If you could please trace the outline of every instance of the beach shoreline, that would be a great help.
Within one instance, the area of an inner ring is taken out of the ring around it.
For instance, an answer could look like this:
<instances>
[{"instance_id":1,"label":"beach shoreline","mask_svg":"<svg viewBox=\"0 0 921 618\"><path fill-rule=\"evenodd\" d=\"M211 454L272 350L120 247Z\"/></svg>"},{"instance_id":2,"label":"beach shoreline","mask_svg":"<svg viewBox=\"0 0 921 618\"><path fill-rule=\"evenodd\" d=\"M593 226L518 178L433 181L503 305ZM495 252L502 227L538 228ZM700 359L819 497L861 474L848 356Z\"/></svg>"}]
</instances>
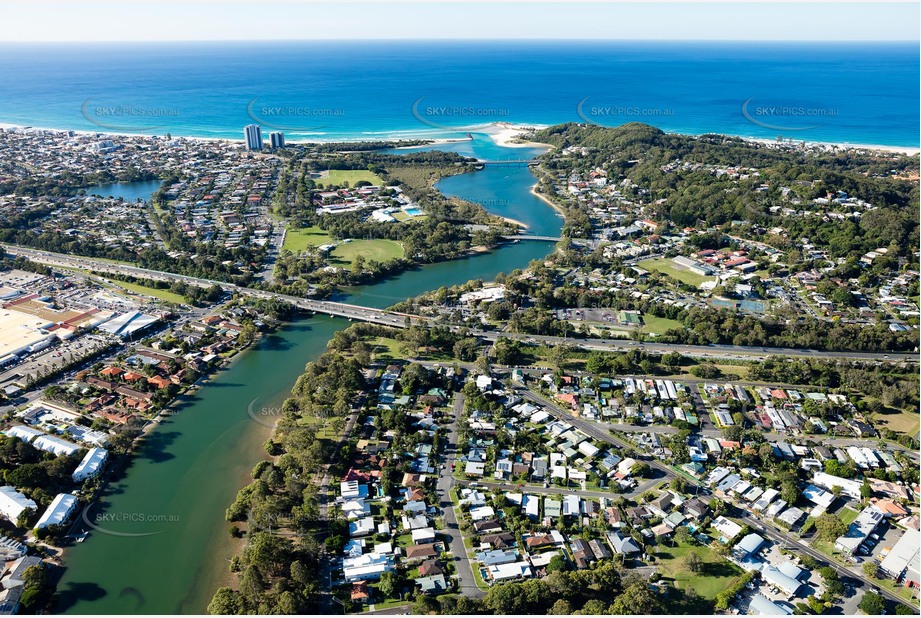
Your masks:
<instances>
[{"instance_id":1,"label":"beach shoreline","mask_svg":"<svg viewBox=\"0 0 921 618\"><path fill-rule=\"evenodd\" d=\"M561 207L546 196L536 191L537 184L531 187L530 192L531 194L547 204L561 215L565 217L565 213Z\"/></svg>"},{"instance_id":2,"label":"beach shoreline","mask_svg":"<svg viewBox=\"0 0 921 618\"><path fill-rule=\"evenodd\" d=\"M161 134L135 133L103 130L93 131L82 129L69 129L0 122L0 129L67 132L85 136L100 136L165 138L168 132L172 139L194 140L204 142L223 142L243 145L244 139L194 136L174 134L170 131ZM512 140L528 130L541 128L545 125L524 124L505 122L491 124L473 131L458 127L457 132L487 134L499 147L516 148L553 148L549 144L534 142L517 142ZM804 145L808 147L822 147L834 150L860 150L914 156L921 154L921 147L840 142L828 142L805 140L790 140L781 143L787 147ZM383 136L374 141L386 141L397 142L415 139L428 141L430 145L454 143L470 141L470 137L456 138L410 138L403 136L394 138ZM359 143L370 141L366 138L357 137L353 139L308 140L287 140L292 144ZM778 145L777 139L738 135L722 134L726 136L764 145ZM688 134L668 132L672 134L698 137L705 134ZM396 146L397 149L412 148L420 148L416 146Z\"/></svg>"}]
</instances>

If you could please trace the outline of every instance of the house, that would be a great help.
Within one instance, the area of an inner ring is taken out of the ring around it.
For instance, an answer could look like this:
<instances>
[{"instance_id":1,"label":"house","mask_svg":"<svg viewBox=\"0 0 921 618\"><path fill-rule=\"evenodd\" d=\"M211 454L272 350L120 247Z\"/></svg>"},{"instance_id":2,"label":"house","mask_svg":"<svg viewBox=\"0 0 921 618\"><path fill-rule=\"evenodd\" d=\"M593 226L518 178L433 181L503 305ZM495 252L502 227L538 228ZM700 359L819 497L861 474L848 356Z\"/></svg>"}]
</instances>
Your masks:
<instances>
[{"instance_id":1,"label":"house","mask_svg":"<svg viewBox=\"0 0 921 618\"><path fill-rule=\"evenodd\" d=\"M414 544L422 544L432 542L435 540L435 530L431 527L427 527L425 528L420 528L412 530L411 534L412 540Z\"/></svg>"},{"instance_id":2,"label":"house","mask_svg":"<svg viewBox=\"0 0 921 618\"><path fill-rule=\"evenodd\" d=\"M720 533L720 541L727 544L741 532L743 528L742 526L722 516L720 516L712 521L712 527Z\"/></svg>"},{"instance_id":3,"label":"house","mask_svg":"<svg viewBox=\"0 0 921 618\"><path fill-rule=\"evenodd\" d=\"M618 532L609 532L607 535L607 539L615 553L619 555L631 555L640 552L640 546L629 536L625 536Z\"/></svg>"},{"instance_id":4,"label":"house","mask_svg":"<svg viewBox=\"0 0 921 618\"><path fill-rule=\"evenodd\" d=\"M589 546L596 559L604 559L611 558L613 555L609 549L600 541L596 539L589 540Z\"/></svg>"},{"instance_id":5,"label":"house","mask_svg":"<svg viewBox=\"0 0 921 618\"><path fill-rule=\"evenodd\" d=\"M370 599L370 592L366 581L363 580L354 582L350 594L350 600L354 603L362 604L363 603L368 603Z\"/></svg>"},{"instance_id":6,"label":"house","mask_svg":"<svg viewBox=\"0 0 921 618\"><path fill-rule=\"evenodd\" d=\"M506 564L515 562L518 558L518 555L516 551L508 550L488 550L490 551L478 552L476 555L476 560L486 566Z\"/></svg>"},{"instance_id":7,"label":"house","mask_svg":"<svg viewBox=\"0 0 921 618\"><path fill-rule=\"evenodd\" d=\"M487 520L485 521L478 521L473 524L475 532L479 534L501 532L503 527L495 520Z\"/></svg>"},{"instance_id":8,"label":"house","mask_svg":"<svg viewBox=\"0 0 921 618\"><path fill-rule=\"evenodd\" d=\"M391 556L371 552L357 556L344 558L342 562L343 575L347 582L354 582L366 580L377 580L385 572L394 570L394 558Z\"/></svg>"},{"instance_id":9,"label":"house","mask_svg":"<svg viewBox=\"0 0 921 618\"><path fill-rule=\"evenodd\" d=\"M665 518L670 511L675 497L670 493L666 492L648 504L647 508L653 512L656 516Z\"/></svg>"},{"instance_id":10,"label":"house","mask_svg":"<svg viewBox=\"0 0 921 618\"><path fill-rule=\"evenodd\" d=\"M543 534L539 535L531 535L524 539L526 545L529 551L538 549L554 545L554 541L550 536Z\"/></svg>"},{"instance_id":11,"label":"house","mask_svg":"<svg viewBox=\"0 0 921 618\"><path fill-rule=\"evenodd\" d=\"M107 460L108 453L106 449L95 447L90 449L72 474L72 480L75 482L81 482L89 478L93 478L99 474L103 468Z\"/></svg>"},{"instance_id":12,"label":"house","mask_svg":"<svg viewBox=\"0 0 921 618\"><path fill-rule=\"evenodd\" d=\"M36 524L35 528L40 529L52 526L59 526L65 524L78 505L76 496L70 494L62 493L57 495L47 508L39 520Z\"/></svg>"},{"instance_id":13,"label":"house","mask_svg":"<svg viewBox=\"0 0 921 618\"><path fill-rule=\"evenodd\" d=\"M498 533L485 534L479 538L480 543L488 545L494 549L502 549L513 546L515 542L515 538L513 534L509 532L502 532Z\"/></svg>"},{"instance_id":14,"label":"house","mask_svg":"<svg viewBox=\"0 0 921 618\"><path fill-rule=\"evenodd\" d=\"M684 513L689 517L699 521L708 516L710 512L709 506L698 498L694 498L687 501L683 504Z\"/></svg>"},{"instance_id":15,"label":"house","mask_svg":"<svg viewBox=\"0 0 921 618\"><path fill-rule=\"evenodd\" d=\"M343 499L348 500L353 499L364 498L368 496L368 486L365 484L361 484L356 480L352 480L350 481L344 481L340 483L340 493Z\"/></svg>"},{"instance_id":16,"label":"house","mask_svg":"<svg viewBox=\"0 0 921 618\"><path fill-rule=\"evenodd\" d=\"M409 546L406 549L406 560L419 560L432 558L438 555L434 544L418 544Z\"/></svg>"},{"instance_id":17,"label":"house","mask_svg":"<svg viewBox=\"0 0 921 618\"><path fill-rule=\"evenodd\" d=\"M575 539L571 544L573 561L578 569L586 569L595 558L595 556L587 541L581 539Z\"/></svg>"},{"instance_id":18,"label":"house","mask_svg":"<svg viewBox=\"0 0 921 618\"><path fill-rule=\"evenodd\" d=\"M438 574L436 575L416 578L415 583L424 594L439 594L447 591L447 584L443 574Z\"/></svg>"},{"instance_id":19,"label":"house","mask_svg":"<svg viewBox=\"0 0 921 618\"><path fill-rule=\"evenodd\" d=\"M442 568L438 564L436 560L425 560L419 567L419 572L421 576L428 576L442 574L443 572Z\"/></svg>"},{"instance_id":20,"label":"house","mask_svg":"<svg viewBox=\"0 0 921 618\"><path fill-rule=\"evenodd\" d=\"M469 512L471 520L475 522L494 518L496 514L492 506L482 506L480 507L472 508Z\"/></svg>"},{"instance_id":21,"label":"house","mask_svg":"<svg viewBox=\"0 0 921 618\"><path fill-rule=\"evenodd\" d=\"M15 525L23 514L37 509L37 504L32 500L21 493L11 486L4 486L0 488L0 514Z\"/></svg>"},{"instance_id":22,"label":"house","mask_svg":"<svg viewBox=\"0 0 921 618\"><path fill-rule=\"evenodd\" d=\"M487 574L490 580L494 582L505 581L516 579L530 578L533 574L531 566L525 562L516 562L504 564L494 565L487 567Z\"/></svg>"},{"instance_id":23,"label":"house","mask_svg":"<svg viewBox=\"0 0 921 618\"><path fill-rule=\"evenodd\" d=\"M570 493L563 496L563 501L562 516L578 516L580 513L580 503L579 496L575 494Z\"/></svg>"},{"instance_id":24,"label":"house","mask_svg":"<svg viewBox=\"0 0 921 618\"><path fill-rule=\"evenodd\" d=\"M349 529L350 537L354 538L355 537L366 536L375 532L375 526L373 518L369 516L358 520L349 522Z\"/></svg>"},{"instance_id":25,"label":"house","mask_svg":"<svg viewBox=\"0 0 921 618\"><path fill-rule=\"evenodd\" d=\"M0 615L12 615L18 611L20 599L24 591L25 573L28 569L34 566L42 567L43 563L41 559L35 556L24 555L12 562L0 582Z\"/></svg>"},{"instance_id":26,"label":"house","mask_svg":"<svg viewBox=\"0 0 921 618\"><path fill-rule=\"evenodd\" d=\"M482 462L478 462L468 461L465 466L464 473L470 476L483 476L485 472L485 464Z\"/></svg>"}]
</instances>

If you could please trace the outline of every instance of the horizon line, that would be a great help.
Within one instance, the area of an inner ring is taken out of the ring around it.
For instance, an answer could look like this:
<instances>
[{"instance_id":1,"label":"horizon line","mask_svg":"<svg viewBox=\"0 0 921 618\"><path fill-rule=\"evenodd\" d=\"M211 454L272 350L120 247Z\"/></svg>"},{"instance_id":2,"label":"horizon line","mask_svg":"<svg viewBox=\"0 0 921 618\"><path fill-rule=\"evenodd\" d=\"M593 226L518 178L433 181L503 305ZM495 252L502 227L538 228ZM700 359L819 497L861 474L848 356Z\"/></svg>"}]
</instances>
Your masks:
<instances>
[{"instance_id":1,"label":"horizon line","mask_svg":"<svg viewBox=\"0 0 921 618\"><path fill-rule=\"evenodd\" d=\"M882 44L921 43L921 39L753 39L662 39L654 38L632 39L580 38L485 38L359 38L355 39L333 38L285 39L244 38L234 39L139 39L125 40L119 39L91 40L47 39L0 41L0 45L37 44L144 44L159 43L163 44L180 43L306 43L314 42L371 43L411 43L415 42L438 43L465 42L520 43L524 42L539 43L721 43L743 44L774 43L851 44L878 43Z\"/></svg>"}]
</instances>

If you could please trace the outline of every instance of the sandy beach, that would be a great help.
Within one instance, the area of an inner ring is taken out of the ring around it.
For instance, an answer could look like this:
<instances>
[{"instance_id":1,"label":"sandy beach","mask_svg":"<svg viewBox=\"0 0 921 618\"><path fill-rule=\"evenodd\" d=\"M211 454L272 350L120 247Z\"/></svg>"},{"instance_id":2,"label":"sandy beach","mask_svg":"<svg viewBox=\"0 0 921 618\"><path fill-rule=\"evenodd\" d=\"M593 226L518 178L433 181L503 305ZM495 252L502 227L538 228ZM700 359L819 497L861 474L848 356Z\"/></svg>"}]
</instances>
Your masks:
<instances>
[{"instance_id":1,"label":"sandy beach","mask_svg":"<svg viewBox=\"0 0 921 618\"><path fill-rule=\"evenodd\" d=\"M178 135L171 132L155 133L135 133L106 130L93 131L81 129L67 129L0 122L0 129L11 129L62 132L72 131L75 135L88 136L116 136L165 139L166 133L171 133L172 138L205 142L220 142L240 144L245 141L241 138L205 137ZM545 125L528 125L503 122L482 126L456 129L460 132L475 132L488 134L498 146L512 148L553 148L550 144L536 142L516 141L521 134L529 130L545 128ZM806 140L793 140L783 142L787 145L805 146L809 148L823 148L831 151L860 150L914 156L921 154L921 147L823 142ZM417 138L426 141L431 145L445 144L470 141L469 136L454 138ZM287 140L292 144L318 144L334 142L353 142L369 141L365 138L344 140ZM778 145L777 139L727 135L729 137L737 137L746 141L769 145ZM396 142L411 139L404 136L396 138L381 136L378 140ZM395 148L417 148L420 146L399 146Z\"/></svg>"},{"instance_id":2,"label":"sandy beach","mask_svg":"<svg viewBox=\"0 0 921 618\"><path fill-rule=\"evenodd\" d=\"M785 140L782 145L791 146L804 146L808 148L820 148L832 151L849 150L865 150L882 152L896 154L903 154L911 156L915 156L921 153L921 148L905 146L895 146L841 143L822 142L805 140ZM739 136L745 141L768 145L778 145L777 139L773 139Z\"/></svg>"},{"instance_id":3,"label":"sandy beach","mask_svg":"<svg viewBox=\"0 0 921 618\"><path fill-rule=\"evenodd\" d=\"M542 194L537 192L535 189L537 185L536 184L531 188L530 193L550 206L560 214L566 216L562 208L546 196Z\"/></svg>"},{"instance_id":4,"label":"sandy beach","mask_svg":"<svg viewBox=\"0 0 921 618\"><path fill-rule=\"evenodd\" d=\"M487 133L498 146L510 148L543 148L548 149L553 147L549 144L518 140L519 136L528 130L545 128L544 126L534 125L529 126L503 122L490 125L483 132Z\"/></svg>"}]
</instances>

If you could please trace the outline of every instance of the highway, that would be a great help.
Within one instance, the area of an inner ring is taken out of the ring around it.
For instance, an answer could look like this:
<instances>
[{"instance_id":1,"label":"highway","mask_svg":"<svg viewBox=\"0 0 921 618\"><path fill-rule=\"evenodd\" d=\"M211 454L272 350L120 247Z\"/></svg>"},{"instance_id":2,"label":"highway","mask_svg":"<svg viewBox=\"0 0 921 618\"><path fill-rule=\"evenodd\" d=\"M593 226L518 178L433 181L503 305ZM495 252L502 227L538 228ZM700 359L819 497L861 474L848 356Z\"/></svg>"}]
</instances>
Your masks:
<instances>
[{"instance_id":1,"label":"highway","mask_svg":"<svg viewBox=\"0 0 921 618\"><path fill-rule=\"evenodd\" d=\"M72 256L0 243L7 252L47 265L80 270L90 270L171 282L179 281L202 287L219 286L228 292L268 299L275 298L289 303L303 310L403 329L407 324L436 323L431 318L416 316L333 301L308 299L245 287L229 283L146 269L127 264L115 263L92 258ZM748 347L728 345L699 346L614 339L582 339L475 330L470 334L492 343L500 337L547 345L571 344L589 350L619 352L637 349L656 354L678 352L688 357L760 360L773 355L796 357L892 362L918 362L918 353L882 353L826 351L764 347ZM453 329L459 330L467 327L445 325Z\"/></svg>"}]
</instances>

